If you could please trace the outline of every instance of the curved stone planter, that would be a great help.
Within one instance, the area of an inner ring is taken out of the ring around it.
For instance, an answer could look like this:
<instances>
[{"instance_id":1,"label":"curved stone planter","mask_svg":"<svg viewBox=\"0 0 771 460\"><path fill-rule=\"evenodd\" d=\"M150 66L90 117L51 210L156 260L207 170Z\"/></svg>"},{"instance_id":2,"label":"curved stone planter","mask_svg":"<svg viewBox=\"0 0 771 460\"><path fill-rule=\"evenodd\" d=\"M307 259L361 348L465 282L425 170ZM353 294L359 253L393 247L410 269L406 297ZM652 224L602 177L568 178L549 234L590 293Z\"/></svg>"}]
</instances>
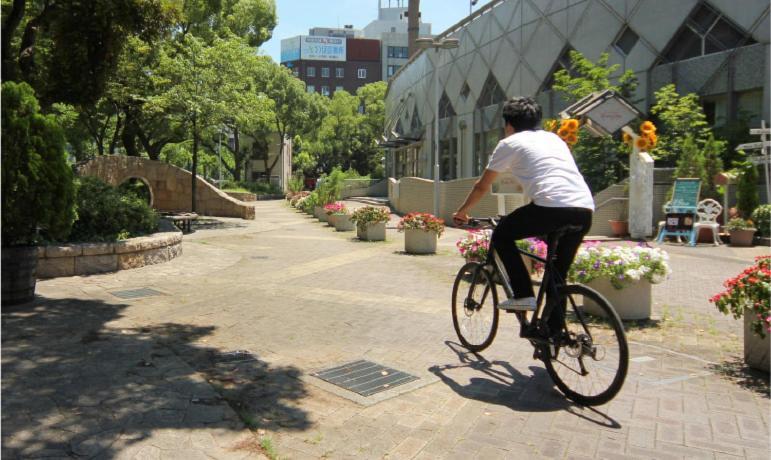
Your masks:
<instances>
[{"instance_id":1,"label":"curved stone planter","mask_svg":"<svg viewBox=\"0 0 771 460\"><path fill-rule=\"evenodd\" d=\"M60 245L39 246L37 275L39 279L102 273L136 268L168 261L182 254L182 232L169 222L161 220L159 232L146 236L108 243L83 243Z\"/></svg>"},{"instance_id":2,"label":"curved stone planter","mask_svg":"<svg viewBox=\"0 0 771 460\"><path fill-rule=\"evenodd\" d=\"M435 254L436 252L438 236L436 232L430 231L425 231L417 229L405 229L405 252L412 254Z\"/></svg>"},{"instance_id":3,"label":"curved stone planter","mask_svg":"<svg viewBox=\"0 0 771 460\"><path fill-rule=\"evenodd\" d=\"M349 214L338 214L334 216L334 224L336 231L340 232L344 232L353 231L355 227L354 223L353 223Z\"/></svg>"},{"instance_id":4,"label":"curved stone planter","mask_svg":"<svg viewBox=\"0 0 771 460\"><path fill-rule=\"evenodd\" d=\"M754 314L752 310L745 308L743 313L744 329L744 359L746 364L750 367L768 373L771 361L771 334L767 333L765 337L761 338L752 331L751 323L754 318Z\"/></svg>"},{"instance_id":5,"label":"curved stone planter","mask_svg":"<svg viewBox=\"0 0 771 460\"><path fill-rule=\"evenodd\" d=\"M615 289L607 279L602 278L591 281L585 285L597 291L607 299L622 320L633 320L646 319L650 317L652 308L652 296L651 298L652 287L649 281L645 280L641 280L625 286L622 290ZM599 310L595 303L585 299L584 304L586 311L592 314L598 314Z\"/></svg>"},{"instance_id":6,"label":"curved stone planter","mask_svg":"<svg viewBox=\"0 0 771 460\"><path fill-rule=\"evenodd\" d=\"M326 213L323 208L324 207L316 206L314 209L314 215L319 221L324 222L328 222L328 217Z\"/></svg>"},{"instance_id":7,"label":"curved stone planter","mask_svg":"<svg viewBox=\"0 0 771 460\"><path fill-rule=\"evenodd\" d=\"M386 237L386 224L383 222L379 223L374 223L366 225L364 228L357 226L357 237L362 240L367 241L385 241Z\"/></svg>"}]
</instances>

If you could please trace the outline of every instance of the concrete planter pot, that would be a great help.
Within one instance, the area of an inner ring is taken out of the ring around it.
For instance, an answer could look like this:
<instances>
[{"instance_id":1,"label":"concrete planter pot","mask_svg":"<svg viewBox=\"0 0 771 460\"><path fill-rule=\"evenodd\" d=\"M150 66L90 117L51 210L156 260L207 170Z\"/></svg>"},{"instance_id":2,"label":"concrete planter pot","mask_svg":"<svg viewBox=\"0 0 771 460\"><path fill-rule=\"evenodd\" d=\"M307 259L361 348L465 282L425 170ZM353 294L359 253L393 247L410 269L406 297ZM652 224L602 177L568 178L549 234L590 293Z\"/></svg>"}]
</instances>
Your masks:
<instances>
[{"instance_id":1,"label":"concrete planter pot","mask_svg":"<svg viewBox=\"0 0 771 460\"><path fill-rule=\"evenodd\" d=\"M386 224L383 222L379 223L375 223L367 224L364 228L357 226L357 237L362 240L367 241L385 241L386 237Z\"/></svg>"},{"instance_id":2,"label":"concrete planter pot","mask_svg":"<svg viewBox=\"0 0 771 460\"><path fill-rule=\"evenodd\" d=\"M326 222L328 221L326 212L325 212L323 208L317 205L314 209L314 215L318 220L322 222Z\"/></svg>"},{"instance_id":3,"label":"concrete planter pot","mask_svg":"<svg viewBox=\"0 0 771 460\"><path fill-rule=\"evenodd\" d=\"M753 244L754 235L757 230L755 229L745 229L741 230L730 230L730 242L731 246L747 247L751 247Z\"/></svg>"},{"instance_id":4,"label":"concrete planter pot","mask_svg":"<svg viewBox=\"0 0 771 460\"><path fill-rule=\"evenodd\" d=\"M630 284L625 285L624 288L619 290L614 288L608 279L600 278L585 284L598 292L609 301L619 316L623 320L632 320L647 319L651 316L652 306L652 286L650 282L643 279ZM585 298L585 307L586 311L592 314L599 314L600 311L596 304Z\"/></svg>"},{"instance_id":5,"label":"concrete planter pot","mask_svg":"<svg viewBox=\"0 0 771 460\"><path fill-rule=\"evenodd\" d=\"M340 232L344 232L353 231L355 227L354 223L351 220L351 216L348 214L336 214L338 215L333 215L334 219L334 224L336 231Z\"/></svg>"},{"instance_id":6,"label":"concrete planter pot","mask_svg":"<svg viewBox=\"0 0 771 460\"><path fill-rule=\"evenodd\" d=\"M749 367L769 373L771 359L771 335L767 333L763 339L753 332L751 327L751 323L755 316L752 310L745 308L743 315L744 325L744 361Z\"/></svg>"},{"instance_id":7,"label":"concrete planter pot","mask_svg":"<svg viewBox=\"0 0 771 460\"><path fill-rule=\"evenodd\" d=\"M436 232L432 231L425 231L417 229L405 229L405 252L412 254L435 254L436 252L438 236Z\"/></svg>"},{"instance_id":8,"label":"concrete planter pot","mask_svg":"<svg viewBox=\"0 0 771 460\"><path fill-rule=\"evenodd\" d=\"M337 218L338 217L334 214L326 214L327 218L327 222L328 226L333 227L335 227L335 222Z\"/></svg>"}]
</instances>

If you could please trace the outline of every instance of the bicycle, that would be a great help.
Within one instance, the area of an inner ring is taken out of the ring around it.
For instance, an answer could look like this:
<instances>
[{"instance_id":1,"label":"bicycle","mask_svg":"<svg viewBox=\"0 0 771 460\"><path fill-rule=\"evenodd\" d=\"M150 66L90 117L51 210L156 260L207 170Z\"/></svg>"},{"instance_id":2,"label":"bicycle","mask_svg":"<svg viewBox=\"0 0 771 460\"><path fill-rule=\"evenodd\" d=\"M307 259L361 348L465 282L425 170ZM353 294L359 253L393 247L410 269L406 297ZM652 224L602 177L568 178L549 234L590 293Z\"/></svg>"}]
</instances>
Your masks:
<instances>
[{"instance_id":1,"label":"bicycle","mask_svg":"<svg viewBox=\"0 0 771 460\"><path fill-rule=\"evenodd\" d=\"M567 284L561 279L554 266L556 249L560 238L566 234L578 231L578 227L566 226L547 236L548 249L546 259L517 248L520 254L542 264L544 268L543 277L538 290L536 311L532 312L514 311L520 325L520 337L528 339L534 348L533 358L542 360L548 373L561 392L568 398L579 404L590 406L603 404L611 400L620 390L627 374L629 354L624 328L616 312L603 296L586 286ZM462 345L472 352L482 351L492 343L497 333L499 315L497 286L501 285L507 296L513 295L506 271L499 256L491 245L485 262L468 262L460 269L453 285L452 302L453 325ZM559 330L549 331L548 320L559 305L567 305ZM468 225L475 227L485 221L494 229L497 225L497 218L471 218Z\"/></svg>"}]
</instances>

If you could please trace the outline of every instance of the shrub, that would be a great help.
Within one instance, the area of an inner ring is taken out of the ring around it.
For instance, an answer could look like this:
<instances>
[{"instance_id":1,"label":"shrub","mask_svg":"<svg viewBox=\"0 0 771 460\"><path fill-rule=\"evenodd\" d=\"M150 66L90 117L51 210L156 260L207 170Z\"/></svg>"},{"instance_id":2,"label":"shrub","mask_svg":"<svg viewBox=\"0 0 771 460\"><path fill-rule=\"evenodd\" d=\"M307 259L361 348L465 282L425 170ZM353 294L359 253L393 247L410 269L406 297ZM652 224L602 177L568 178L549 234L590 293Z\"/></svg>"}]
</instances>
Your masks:
<instances>
[{"instance_id":1,"label":"shrub","mask_svg":"<svg viewBox=\"0 0 771 460\"><path fill-rule=\"evenodd\" d=\"M463 257L468 261L470 260L485 261L487 257L490 246L490 242L491 230L469 230L466 235L456 242L456 246Z\"/></svg>"},{"instance_id":2,"label":"shrub","mask_svg":"<svg viewBox=\"0 0 771 460\"><path fill-rule=\"evenodd\" d=\"M759 204L759 195L757 187L758 177L757 167L748 161L739 166L740 173L737 188L737 206L741 215L748 218Z\"/></svg>"},{"instance_id":3,"label":"shrub","mask_svg":"<svg viewBox=\"0 0 771 460\"><path fill-rule=\"evenodd\" d=\"M144 200L132 193L123 193L118 189L93 177L85 177L80 179L76 201L77 217L70 237L70 241L111 241L151 233L157 230L159 218L157 214Z\"/></svg>"},{"instance_id":4,"label":"shrub","mask_svg":"<svg viewBox=\"0 0 771 460\"><path fill-rule=\"evenodd\" d=\"M36 229L41 228L44 238L52 240L64 240L69 233L74 219L74 187L72 171L66 161L65 138L62 130L53 116L41 114L39 104L31 87L26 83L4 82L2 86L2 137L4 141L2 147L2 245L7 246L34 244L38 238Z\"/></svg>"},{"instance_id":5,"label":"shrub","mask_svg":"<svg viewBox=\"0 0 771 460\"><path fill-rule=\"evenodd\" d=\"M767 237L771 236L771 204L764 204L757 207L751 216L751 220L756 224L760 236Z\"/></svg>"},{"instance_id":6,"label":"shrub","mask_svg":"<svg viewBox=\"0 0 771 460\"><path fill-rule=\"evenodd\" d=\"M301 200L298 205L302 211L308 213L312 213L315 207L318 206L318 193L314 191L310 193L307 197Z\"/></svg>"},{"instance_id":7,"label":"shrub","mask_svg":"<svg viewBox=\"0 0 771 460\"><path fill-rule=\"evenodd\" d=\"M732 219L726 224L726 228L728 231L741 230L749 230L755 228L753 222L739 217L737 217Z\"/></svg>"},{"instance_id":8,"label":"shrub","mask_svg":"<svg viewBox=\"0 0 771 460\"><path fill-rule=\"evenodd\" d=\"M729 279L724 282L726 290L713 296L710 300L724 314L732 314L734 318L741 318L746 307L754 316L751 323L752 332L764 338L766 333L771 331L771 310L770 306L771 292L771 256L757 256L755 260L755 265L749 267L737 276Z\"/></svg>"},{"instance_id":9,"label":"shrub","mask_svg":"<svg viewBox=\"0 0 771 460\"><path fill-rule=\"evenodd\" d=\"M304 175L300 174L293 175L288 184L288 190L293 193L297 193L302 191L304 187Z\"/></svg>"},{"instance_id":10,"label":"shrub","mask_svg":"<svg viewBox=\"0 0 771 460\"><path fill-rule=\"evenodd\" d=\"M365 206L355 210L352 214L351 220L356 223L358 228L364 231L368 225L379 223L388 223L390 216L390 209L386 207Z\"/></svg>"},{"instance_id":11,"label":"shrub","mask_svg":"<svg viewBox=\"0 0 771 460\"><path fill-rule=\"evenodd\" d=\"M282 191L274 184L267 182L239 181L225 181L222 185L221 189L225 191L240 192L246 192L253 193L257 195L281 195Z\"/></svg>"},{"instance_id":12,"label":"shrub","mask_svg":"<svg viewBox=\"0 0 771 460\"><path fill-rule=\"evenodd\" d=\"M397 226L397 230L401 232L408 229L414 229L426 231L426 232L433 231L440 237L445 228L444 220L428 213L409 213L401 219Z\"/></svg>"}]
</instances>

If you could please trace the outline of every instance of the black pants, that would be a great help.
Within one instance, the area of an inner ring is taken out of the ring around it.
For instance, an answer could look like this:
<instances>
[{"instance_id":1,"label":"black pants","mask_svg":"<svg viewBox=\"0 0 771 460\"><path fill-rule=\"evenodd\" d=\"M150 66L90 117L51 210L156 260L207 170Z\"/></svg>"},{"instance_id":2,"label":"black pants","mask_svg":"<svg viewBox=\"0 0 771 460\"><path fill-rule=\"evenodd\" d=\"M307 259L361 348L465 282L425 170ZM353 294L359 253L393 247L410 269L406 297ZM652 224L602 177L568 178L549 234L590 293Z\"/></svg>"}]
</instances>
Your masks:
<instances>
[{"instance_id":1,"label":"black pants","mask_svg":"<svg viewBox=\"0 0 771 460\"><path fill-rule=\"evenodd\" d=\"M564 281L585 234L589 231L592 221L592 211L584 208L568 208L542 207L531 203L525 206L521 207L502 219L494 231L492 237L492 243L507 271L515 297L519 298L535 296L529 274L521 257L516 250L516 240L534 236L543 237L549 233L567 225L572 225L582 228L579 232L565 235L559 240L556 254L555 267Z\"/></svg>"}]
</instances>

